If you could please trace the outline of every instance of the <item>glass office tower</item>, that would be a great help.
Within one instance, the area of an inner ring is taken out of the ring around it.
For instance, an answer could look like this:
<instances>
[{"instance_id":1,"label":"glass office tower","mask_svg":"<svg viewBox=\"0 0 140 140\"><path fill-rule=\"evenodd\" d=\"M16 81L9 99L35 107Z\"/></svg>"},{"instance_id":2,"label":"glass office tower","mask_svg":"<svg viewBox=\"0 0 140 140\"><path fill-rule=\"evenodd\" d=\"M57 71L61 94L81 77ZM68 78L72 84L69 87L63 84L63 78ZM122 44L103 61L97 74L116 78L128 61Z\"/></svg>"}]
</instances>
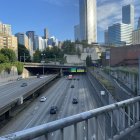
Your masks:
<instances>
[{"instance_id":1,"label":"glass office tower","mask_svg":"<svg viewBox=\"0 0 140 140\"><path fill-rule=\"evenodd\" d=\"M97 42L97 24L96 9L96 0L79 0L80 14L80 40L87 40L89 44Z\"/></svg>"},{"instance_id":2,"label":"glass office tower","mask_svg":"<svg viewBox=\"0 0 140 140\"><path fill-rule=\"evenodd\" d=\"M123 6L122 11L122 22L126 24L131 24L134 30L134 5L130 4L129 5Z\"/></svg>"}]
</instances>

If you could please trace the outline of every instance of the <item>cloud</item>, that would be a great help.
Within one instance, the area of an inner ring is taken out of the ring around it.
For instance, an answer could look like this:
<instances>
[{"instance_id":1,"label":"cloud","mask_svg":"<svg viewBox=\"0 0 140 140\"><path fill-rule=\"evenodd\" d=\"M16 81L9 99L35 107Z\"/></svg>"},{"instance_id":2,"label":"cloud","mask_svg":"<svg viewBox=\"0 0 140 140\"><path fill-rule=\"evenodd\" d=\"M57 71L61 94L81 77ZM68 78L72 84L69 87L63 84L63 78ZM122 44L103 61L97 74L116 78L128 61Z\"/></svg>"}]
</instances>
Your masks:
<instances>
[{"instance_id":1,"label":"cloud","mask_svg":"<svg viewBox=\"0 0 140 140\"><path fill-rule=\"evenodd\" d=\"M122 6L129 4L134 4L135 6L135 19L137 20L140 15L139 12L140 14L140 1L138 0L116 0L118 1L114 0L101 0L103 1L98 1L97 6L98 4L97 12L98 26L99 30L106 30L108 26L109 26L117 22L121 22L122 16Z\"/></svg>"}]
</instances>

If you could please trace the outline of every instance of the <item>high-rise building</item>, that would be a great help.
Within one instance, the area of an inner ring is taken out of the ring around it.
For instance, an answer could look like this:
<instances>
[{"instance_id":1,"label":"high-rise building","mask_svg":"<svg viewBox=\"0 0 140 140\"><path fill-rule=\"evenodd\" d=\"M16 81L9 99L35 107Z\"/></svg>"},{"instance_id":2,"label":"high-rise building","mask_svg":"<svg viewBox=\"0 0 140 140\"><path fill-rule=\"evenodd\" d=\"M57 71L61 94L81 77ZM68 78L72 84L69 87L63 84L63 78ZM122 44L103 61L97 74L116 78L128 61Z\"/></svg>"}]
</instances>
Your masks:
<instances>
[{"instance_id":1,"label":"high-rise building","mask_svg":"<svg viewBox=\"0 0 140 140\"><path fill-rule=\"evenodd\" d=\"M138 29L133 31L132 36L132 43L133 45L140 44L140 28Z\"/></svg>"},{"instance_id":2,"label":"high-rise building","mask_svg":"<svg viewBox=\"0 0 140 140\"><path fill-rule=\"evenodd\" d=\"M29 50L31 58L31 60L33 56L33 52L35 49L35 45L34 41L35 31L27 31L26 34L28 37L28 39L29 43L28 41Z\"/></svg>"},{"instance_id":3,"label":"high-rise building","mask_svg":"<svg viewBox=\"0 0 140 140\"><path fill-rule=\"evenodd\" d=\"M17 49L18 51L17 46L18 48L17 41L17 37L13 36L12 33L11 29L11 25L7 24L2 24L4 23L0 22L0 49L4 48L8 48L13 50L16 54L18 57L18 54Z\"/></svg>"},{"instance_id":4,"label":"high-rise building","mask_svg":"<svg viewBox=\"0 0 140 140\"><path fill-rule=\"evenodd\" d=\"M38 48L41 52L42 51L46 48L47 43L45 38L44 40L43 38L39 36L35 36L35 43L36 51Z\"/></svg>"},{"instance_id":5,"label":"high-rise building","mask_svg":"<svg viewBox=\"0 0 140 140\"><path fill-rule=\"evenodd\" d=\"M27 31L26 34L27 35L29 40L30 40L30 44L32 44L33 50L35 50L34 41L35 31Z\"/></svg>"},{"instance_id":6,"label":"high-rise building","mask_svg":"<svg viewBox=\"0 0 140 140\"><path fill-rule=\"evenodd\" d=\"M108 27L108 42L110 45L117 46L131 45L132 43L132 31L133 29L131 24L117 23L116 24L112 24L114 25Z\"/></svg>"},{"instance_id":7,"label":"high-rise building","mask_svg":"<svg viewBox=\"0 0 140 140\"><path fill-rule=\"evenodd\" d=\"M4 48L8 48L13 50L13 52L14 50L17 56L17 45L18 47L17 42L17 37L11 35L11 36L6 35L2 34L4 35L0 35L0 49Z\"/></svg>"},{"instance_id":8,"label":"high-rise building","mask_svg":"<svg viewBox=\"0 0 140 140\"><path fill-rule=\"evenodd\" d=\"M16 33L15 36L16 36L18 40L18 44L24 45L27 49L29 48L29 44L27 35L23 33Z\"/></svg>"},{"instance_id":9,"label":"high-rise building","mask_svg":"<svg viewBox=\"0 0 140 140\"><path fill-rule=\"evenodd\" d=\"M130 4L129 5L123 6L122 9L122 23L127 24L131 24L134 30L134 5Z\"/></svg>"},{"instance_id":10,"label":"high-rise building","mask_svg":"<svg viewBox=\"0 0 140 140\"><path fill-rule=\"evenodd\" d=\"M80 10L79 8L80 20L80 38L81 40L85 40L90 44L96 42L97 42L97 24L96 9L96 0L79 0L79 4Z\"/></svg>"},{"instance_id":11,"label":"high-rise building","mask_svg":"<svg viewBox=\"0 0 140 140\"><path fill-rule=\"evenodd\" d=\"M108 30L105 30L104 35L105 44L107 45L109 43L109 39Z\"/></svg>"},{"instance_id":12,"label":"high-rise building","mask_svg":"<svg viewBox=\"0 0 140 140\"><path fill-rule=\"evenodd\" d=\"M47 28L45 28L44 31L44 39L48 39L49 37L49 32Z\"/></svg>"},{"instance_id":13,"label":"high-rise building","mask_svg":"<svg viewBox=\"0 0 140 140\"><path fill-rule=\"evenodd\" d=\"M137 29L140 29L140 17L139 17Z\"/></svg>"},{"instance_id":14,"label":"high-rise building","mask_svg":"<svg viewBox=\"0 0 140 140\"><path fill-rule=\"evenodd\" d=\"M74 26L74 30L75 42L76 40L80 41L80 25L76 25Z\"/></svg>"},{"instance_id":15,"label":"high-rise building","mask_svg":"<svg viewBox=\"0 0 140 140\"><path fill-rule=\"evenodd\" d=\"M12 25L6 24L2 24L4 23L0 22L0 34L8 35L12 35L11 26Z\"/></svg>"}]
</instances>

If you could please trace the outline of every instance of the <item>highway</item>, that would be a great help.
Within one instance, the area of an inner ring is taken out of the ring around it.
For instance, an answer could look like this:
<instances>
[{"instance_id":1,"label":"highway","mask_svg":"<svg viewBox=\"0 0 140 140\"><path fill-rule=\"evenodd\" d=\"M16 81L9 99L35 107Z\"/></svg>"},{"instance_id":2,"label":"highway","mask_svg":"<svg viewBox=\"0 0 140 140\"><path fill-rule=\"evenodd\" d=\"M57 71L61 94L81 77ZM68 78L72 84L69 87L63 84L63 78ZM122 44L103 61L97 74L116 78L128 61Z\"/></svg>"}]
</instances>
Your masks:
<instances>
[{"instance_id":1,"label":"highway","mask_svg":"<svg viewBox=\"0 0 140 140\"><path fill-rule=\"evenodd\" d=\"M23 96L25 93L31 89L31 87L33 88L37 86L39 84L37 83L42 83L46 81L47 80L52 77L52 75L48 75L50 76L45 77L41 79L42 78L37 78L35 77L26 79L22 79L18 81L18 80L8 84L1 86L0 87L0 108L1 108L19 97ZM20 86L24 83L27 83L27 86L23 87Z\"/></svg>"},{"instance_id":2,"label":"highway","mask_svg":"<svg viewBox=\"0 0 140 140\"><path fill-rule=\"evenodd\" d=\"M0 131L0 136L26 129L35 126L49 122L62 118L76 114L82 112L96 108L98 105L95 100L94 96L96 93L95 89L92 86L86 75L77 75L79 76L75 76L76 80L67 80L66 78L62 78L55 84L51 87L50 87L43 93L37 98L25 109L21 112L15 117L10 120ZM85 122L83 122L78 124L78 139L83 140L87 139L85 134L87 128L86 127ZM67 140L73 140L74 138L74 128L75 127L71 126L64 130L64 138ZM88 139L93 139L94 137L95 128L95 124L93 119L92 119L90 120L89 121L89 137ZM53 115L49 113L51 105L52 106L55 105L59 108L57 113ZM58 140L59 132L55 132L57 133L51 133L47 136L52 138L50 139L52 140ZM72 104L72 98L77 97L79 102L77 103L79 104ZM41 95L42 96L48 97L46 98L48 99L44 102L40 102ZM44 139L44 135L42 137L37 139ZM100 137L104 136L102 135L104 134L100 133ZM71 88L71 85L74 85L74 88ZM77 78L81 79L78 82Z\"/></svg>"}]
</instances>

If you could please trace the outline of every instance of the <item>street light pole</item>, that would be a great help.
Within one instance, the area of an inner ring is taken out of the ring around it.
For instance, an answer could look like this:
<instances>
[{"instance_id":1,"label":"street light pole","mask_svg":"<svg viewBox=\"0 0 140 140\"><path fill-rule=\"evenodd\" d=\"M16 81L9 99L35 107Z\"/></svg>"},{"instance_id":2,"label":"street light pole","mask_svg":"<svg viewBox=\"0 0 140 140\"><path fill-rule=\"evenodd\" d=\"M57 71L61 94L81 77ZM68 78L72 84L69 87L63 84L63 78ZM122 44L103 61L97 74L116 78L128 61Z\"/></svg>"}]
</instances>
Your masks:
<instances>
[{"instance_id":1,"label":"street light pole","mask_svg":"<svg viewBox=\"0 0 140 140\"><path fill-rule=\"evenodd\" d=\"M43 77L44 75L44 61L45 63L44 58L45 54L42 53L41 55L42 57L43 69Z\"/></svg>"},{"instance_id":2,"label":"street light pole","mask_svg":"<svg viewBox=\"0 0 140 140\"><path fill-rule=\"evenodd\" d=\"M56 64L56 55L54 55L55 57L55 66Z\"/></svg>"}]
</instances>

